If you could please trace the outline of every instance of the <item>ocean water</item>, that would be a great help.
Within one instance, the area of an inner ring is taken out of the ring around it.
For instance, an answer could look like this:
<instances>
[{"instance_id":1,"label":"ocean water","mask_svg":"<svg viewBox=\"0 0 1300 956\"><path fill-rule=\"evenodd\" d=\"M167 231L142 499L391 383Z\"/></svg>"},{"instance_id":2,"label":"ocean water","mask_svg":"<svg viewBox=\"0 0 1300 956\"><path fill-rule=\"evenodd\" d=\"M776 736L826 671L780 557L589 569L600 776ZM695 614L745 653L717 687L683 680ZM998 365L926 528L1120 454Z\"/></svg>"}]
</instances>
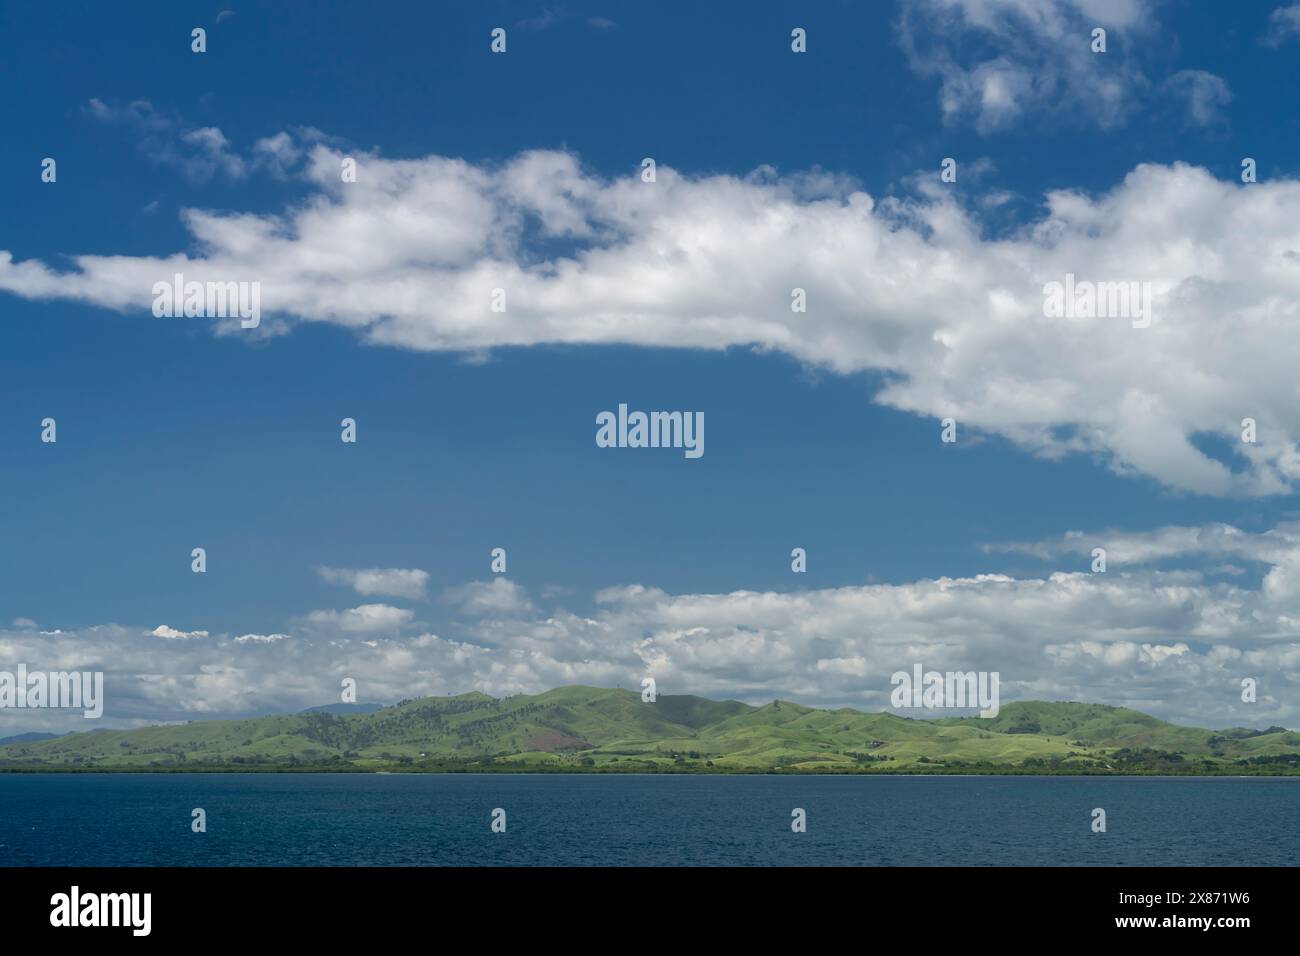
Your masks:
<instances>
[{"instance_id":1,"label":"ocean water","mask_svg":"<svg viewBox=\"0 0 1300 956\"><path fill-rule=\"evenodd\" d=\"M961 865L1294 865L1300 845L1300 778L892 777L592 775L0 774L0 866L261 865ZM191 832L191 810L206 810L207 833ZM791 811L806 810L807 833L791 832ZM506 833L490 831L493 808L506 810ZM1092 833L1092 810L1106 810L1107 833Z\"/></svg>"}]
</instances>

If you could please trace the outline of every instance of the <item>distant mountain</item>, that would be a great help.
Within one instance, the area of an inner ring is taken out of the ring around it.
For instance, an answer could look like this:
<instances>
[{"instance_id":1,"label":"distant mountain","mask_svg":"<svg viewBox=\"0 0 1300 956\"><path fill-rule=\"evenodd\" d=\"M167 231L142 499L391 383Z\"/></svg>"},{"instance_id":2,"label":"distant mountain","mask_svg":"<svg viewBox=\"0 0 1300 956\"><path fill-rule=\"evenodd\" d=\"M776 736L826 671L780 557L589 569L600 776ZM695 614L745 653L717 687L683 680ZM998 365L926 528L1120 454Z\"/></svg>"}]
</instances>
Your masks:
<instances>
[{"instance_id":1,"label":"distant mountain","mask_svg":"<svg viewBox=\"0 0 1300 956\"><path fill-rule=\"evenodd\" d=\"M572 686L541 693L496 699L480 693L412 700L371 712L335 714L321 708L295 715L72 734L52 740L19 742L0 747L0 770L34 769L137 770L550 771L910 773L1095 773L1300 774L1300 734L1283 729L1214 731L1174 725L1133 710L1094 704L1026 702L1004 705L996 718L909 719L890 713L868 714L851 709L821 710L781 700L761 706L689 696L660 696L655 703L643 703L637 692Z\"/></svg>"},{"instance_id":2,"label":"distant mountain","mask_svg":"<svg viewBox=\"0 0 1300 956\"><path fill-rule=\"evenodd\" d=\"M385 705L373 703L341 703L341 702L316 706L302 710L300 714L323 713L337 715L362 714L370 714L382 709Z\"/></svg>"},{"instance_id":3,"label":"distant mountain","mask_svg":"<svg viewBox=\"0 0 1300 956\"><path fill-rule=\"evenodd\" d=\"M53 733L41 732L29 732L0 738L0 746L17 743L22 743L40 741L54 739L62 735Z\"/></svg>"}]
</instances>

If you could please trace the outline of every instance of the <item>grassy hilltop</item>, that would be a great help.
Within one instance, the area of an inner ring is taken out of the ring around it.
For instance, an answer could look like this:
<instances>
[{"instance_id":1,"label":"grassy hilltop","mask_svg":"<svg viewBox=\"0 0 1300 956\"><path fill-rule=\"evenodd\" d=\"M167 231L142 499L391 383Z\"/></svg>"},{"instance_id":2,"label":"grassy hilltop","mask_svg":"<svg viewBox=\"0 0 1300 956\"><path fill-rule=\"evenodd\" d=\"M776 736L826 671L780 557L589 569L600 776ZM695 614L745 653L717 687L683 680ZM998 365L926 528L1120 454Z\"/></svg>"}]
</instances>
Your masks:
<instances>
[{"instance_id":1,"label":"grassy hilltop","mask_svg":"<svg viewBox=\"0 0 1300 956\"><path fill-rule=\"evenodd\" d=\"M205 721L121 731L96 731L0 746L0 770L54 770L204 771L213 770L723 772L919 773L1091 773L1300 774L1300 734L1283 729L1214 731L1174 725L1130 709L1079 703L1022 702L1005 705L997 718L910 719L887 713L867 714L852 709L822 710L780 700L761 706L689 696L661 696L651 705L631 691L569 686L539 694L496 699L480 693L410 700L369 713L338 715L319 712L241 720Z\"/></svg>"}]
</instances>

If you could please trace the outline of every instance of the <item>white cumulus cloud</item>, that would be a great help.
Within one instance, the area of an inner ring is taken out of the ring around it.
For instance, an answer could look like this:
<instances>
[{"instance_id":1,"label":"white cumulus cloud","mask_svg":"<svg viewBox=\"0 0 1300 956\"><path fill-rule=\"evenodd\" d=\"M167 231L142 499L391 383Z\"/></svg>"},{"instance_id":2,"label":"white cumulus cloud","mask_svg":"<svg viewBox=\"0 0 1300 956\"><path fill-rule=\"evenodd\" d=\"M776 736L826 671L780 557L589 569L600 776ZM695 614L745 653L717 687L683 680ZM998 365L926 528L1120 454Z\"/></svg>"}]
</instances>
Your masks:
<instances>
[{"instance_id":1,"label":"white cumulus cloud","mask_svg":"<svg viewBox=\"0 0 1300 956\"><path fill-rule=\"evenodd\" d=\"M316 197L277 216L187 211L198 252L161 257L77 256L66 273L0 250L0 288L32 299L71 298L148 315L153 283L181 272L193 280L259 279L268 323L329 322L355 330L365 341L413 349L477 352L497 346L571 343L776 350L836 373L886 372L875 401L933 419L954 417L961 428L1001 435L1034 454L1093 454L1119 472L1149 475L1172 487L1213 496L1291 493L1300 474L1300 404L1294 401L1294 369L1300 365L1300 181L1281 178L1245 186L1184 164L1139 166L1107 193L1055 190L1044 197L1044 214L1008 235L988 236L976 210L937 190L880 202L842 177L820 175L685 176L661 165L657 183L594 176L567 152L528 152L498 166L437 157L398 161L363 155L357 183L339 182L340 153L318 143L306 168ZM1150 283L1151 327L1136 329L1128 318L1064 319L1044 316L1044 287L1071 275L1080 281ZM567 239L569 254L538 252L537 238ZM1239 440L1247 416L1259 424L1256 444ZM807 290L807 313L790 311L794 288ZM507 291L507 312L490 310L496 288ZM1206 436L1226 440L1227 453L1207 453Z\"/></svg>"},{"instance_id":2,"label":"white cumulus cloud","mask_svg":"<svg viewBox=\"0 0 1300 956\"><path fill-rule=\"evenodd\" d=\"M157 627L151 632L152 636L172 640L187 640L199 638L204 638L208 636L208 631L204 630L187 631L183 631L176 629L164 624Z\"/></svg>"}]
</instances>

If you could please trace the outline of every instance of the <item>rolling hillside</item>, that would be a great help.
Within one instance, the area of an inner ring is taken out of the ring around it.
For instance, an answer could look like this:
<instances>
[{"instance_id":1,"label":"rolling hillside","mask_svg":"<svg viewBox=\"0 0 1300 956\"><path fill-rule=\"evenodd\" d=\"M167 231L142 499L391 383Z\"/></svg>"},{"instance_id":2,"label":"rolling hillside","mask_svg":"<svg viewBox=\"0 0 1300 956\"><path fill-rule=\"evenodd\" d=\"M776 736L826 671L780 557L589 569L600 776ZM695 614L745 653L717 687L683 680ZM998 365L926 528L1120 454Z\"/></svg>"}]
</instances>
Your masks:
<instances>
[{"instance_id":1,"label":"rolling hillside","mask_svg":"<svg viewBox=\"0 0 1300 956\"><path fill-rule=\"evenodd\" d=\"M0 746L0 770L275 770L799 772L1224 773L1300 773L1300 734L1283 729L1214 731L1174 725L1133 710L1092 704L1028 702L1005 705L998 717L922 720L846 709L820 710L781 700L760 706L688 696L662 696L651 705L631 691L568 686L540 694L497 699L478 693L407 701L369 713L306 712L295 715L157 726L127 731L103 730Z\"/></svg>"}]
</instances>

